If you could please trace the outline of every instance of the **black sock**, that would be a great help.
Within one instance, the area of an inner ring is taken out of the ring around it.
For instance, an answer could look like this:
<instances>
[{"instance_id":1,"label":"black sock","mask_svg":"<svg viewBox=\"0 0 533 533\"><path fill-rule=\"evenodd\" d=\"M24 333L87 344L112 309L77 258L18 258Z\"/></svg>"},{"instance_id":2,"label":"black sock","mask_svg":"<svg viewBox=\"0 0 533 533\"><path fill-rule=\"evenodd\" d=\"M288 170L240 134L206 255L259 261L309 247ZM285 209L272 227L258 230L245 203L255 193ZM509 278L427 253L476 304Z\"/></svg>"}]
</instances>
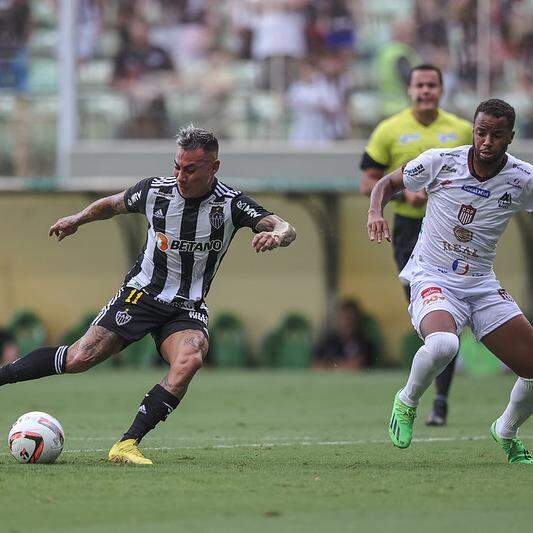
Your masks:
<instances>
[{"instance_id":1,"label":"black sock","mask_svg":"<svg viewBox=\"0 0 533 533\"><path fill-rule=\"evenodd\" d=\"M440 397L440 399L446 400L449 392L453 377L455 368L455 364L457 357L455 357L442 372L437 376L435 380L436 392L437 397Z\"/></svg>"},{"instance_id":2,"label":"black sock","mask_svg":"<svg viewBox=\"0 0 533 533\"><path fill-rule=\"evenodd\" d=\"M56 374L61 374L65 371L68 346L42 347L11 363L0 368L0 386L6 384L37 379Z\"/></svg>"},{"instance_id":3,"label":"black sock","mask_svg":"<svg viewBox=\"0 0 533 533\"><path fill-rule=\"evenodd\" d=\"M140 406L137 414L131 426L121 439L121 441L129 439L136 439L139 443L142 438L160 422L166 420L167 416L178 406L180 400L161 386L157 384L146 394Z\"/></svg>"}]
</instances>

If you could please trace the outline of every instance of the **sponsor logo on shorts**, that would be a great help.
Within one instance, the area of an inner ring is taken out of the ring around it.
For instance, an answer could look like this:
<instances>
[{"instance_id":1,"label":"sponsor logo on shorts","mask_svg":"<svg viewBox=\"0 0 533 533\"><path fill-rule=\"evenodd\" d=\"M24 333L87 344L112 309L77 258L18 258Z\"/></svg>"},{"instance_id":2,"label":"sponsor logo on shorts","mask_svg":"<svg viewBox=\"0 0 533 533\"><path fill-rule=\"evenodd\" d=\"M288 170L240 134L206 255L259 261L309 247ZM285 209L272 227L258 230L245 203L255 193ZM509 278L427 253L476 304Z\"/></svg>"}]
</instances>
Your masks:
<instances>
[{"instance_id":1,"label":"sponsor logo on shorts","mask_svg":"<svg viewBox=\"0 0 533 533\"><path fill-rule=\"evenodd\" d=\"M453 243L453 244L446 241L442 241L443 250L449 252L457 253L470 258L478 258L479 256L477 252L477 249L471 248L467 246L462 246L459 244Z\"/></svg>"},{"instance_id":2,"label":"sponsor logo on shorts","mask_svg":"<svg viewBox=\"0 0 533 533\"><path fill-rule=\"evenodd\" d=\"M435 294L435 295L425 298L422 303L423 306L430 305L431 305L440 301L445 301L445 297L441 295Z\"/></svg>"},{"instance_id":3,"label":"sponsor logo on shorts","mask_svg":"<svg viewBox=\"0 0 533 533\"><path fill-rule=\"evenodd\" d=\"M498 200L498 204L500 208L506 209L510 207L512 203L512 197L510 193L506 191Z\"/></svg>"},{"instance_id":4,"label":"sponsor logo on shorts","mask_svg":"<svg viewBox=\"0 0 533 533\"><path fill-rule=\"evenodd\" d=\"M461 275L465 275L468 273L469 269L469 264L465 261L460 259L456 259L452 264L452 269L456 274Z\"/></svg>"},{"instance_id":5,"label":"sponsor logo on shorts","mask_svg":"<svg viewBox=\"0 0 533 533\"><path fill-rule=\"evenodd\" d=\"M161 220L165 216L162 210L163 209L158 209L154 214L154 218L161 218Z\"/></svg>"},{"instance_id":6,"label":"sponsor logo on shorts","mask_svg":"<svg viewBox=\"0 0 533 533\"><path fill-rule=\"evenodd\" d=\"M421 164L420 164L413 168L405 167L403 173L411 177L417 176L418 175L425 171L425 167Z\"/></svg>"},{"instance_id":7,"label":"sponsor logo on shorts","mask_svg":"<svg viewBox=\"0 0 533 533\"><path fill-rule=\"evenodd\" d=\"M460 188L463 190L470 193L481 197L488 198L491 196L491 191L486 190L479 187L468 185L464 185Z\"/></svg>"},{"instance_id":8,"label":"sponsor logo on shorts","mask_svg":"<svg viewBox=\"0 0 533 533\"><path fill-rule=\"evenodd\" d=\"M421 292L421 296L423 300L422 305L426 306L427 305L431 305L437 302L446 300L442 294L442 290L438 287L428 287Z\"/></svg>"},{"instance_id":9,"label":"sponsor logo on shorts","mask_svg":"<svg viewBox=\"0 0 533 533\"><path fill-rule=\"evenodd\" d=\"M458 220L464 225L470 224L473 221L477 211L471 204L468 205L462 204L458 214Z\"/></svg>"},{"instance_id":10,"label":"sponsor logo on shorts","mask_svg":"<svg viewBox=\"0 0 533 533\"><path fill-rule=\"evenodd\" d=\"M200 312L196 311L190 311L189 314L189 318L200 321L207 325L208 323L208 317L204 314Z\"/></svg>"},{"instance_id":11,"label":"sponsor logo on shorts","mask_svg":"<svg viewBox=\"0 0 533 533\"><path fill-rule=\"evenodd\" d=\"M434 294L441 294L442 292L441 288L437 287L428 287L421 292L421 297L424 298Z\"/></svg>"},{"instance_id":12,"label":"sponsor logo on shorts","mask_svg":"<svg viewBox=\"0 0 533 533\"><path fill-rule=\"evenodd\" d=\"M213 206L209 214L209 219L211 224L215 229L219 229L223 225L224 221L224 210L222 206Z\"/></svg>"},{"instance_id":13,"label":"sponsor logo on shorts","mask_svg":"<svg viewBox=\"0 0 533 533\"><path fill-rule=\"evenodd\" d=\"M456 225L453 230L454 234L454 235L458 241L466 243L471 241L473 237L473 232L462 226L458 225Z\"/></svg>"},{"instance_id":14,"label":"sponsor logo on shorts","mask_svg":"<svg viewBox=\"0 0 533 533\"><path fill-rule=\"evenodd\" d=\"M498 293L502 299L507 301L514 302L514 300L510 294L504 288L500 288L498 291Z\"/></svg>"},{"instance_id":15,"label":"sponsor logo on shorts","mask_svg":"<svg viewBox=\"0 0 533 533\"><path fill-rule=\"evenodd\" d=\"M170 240L167 235L161 232L157 232L156 235L158 249L164 252L168 251L189 252L196 252L214 251L219 252L223 246L222 240L216 239L202 242L183 240L180 239Z\"/></svg>"},{"instance_id":16,"label":"sponsor logo on shorts","mask_svg":"<svg viewBox=\"0 0 533 533\"><path fill-rule=\"evenodd\" d=\"M132 318L132 316L128 314L129 309L125 309L125 311L118 311L116 314L115 319L116 323L118 326L122 326L128 323Z\"/></svg>"}]
</instances>

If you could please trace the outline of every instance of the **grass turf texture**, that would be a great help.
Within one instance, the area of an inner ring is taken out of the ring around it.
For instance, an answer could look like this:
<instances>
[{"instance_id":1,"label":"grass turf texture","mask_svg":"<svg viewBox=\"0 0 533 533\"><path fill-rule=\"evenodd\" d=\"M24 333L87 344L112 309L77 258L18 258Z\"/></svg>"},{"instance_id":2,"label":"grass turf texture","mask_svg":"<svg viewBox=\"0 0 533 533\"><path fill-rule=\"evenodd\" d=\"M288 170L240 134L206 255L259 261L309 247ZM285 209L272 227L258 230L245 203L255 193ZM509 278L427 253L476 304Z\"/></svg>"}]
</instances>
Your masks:
<instances>
[{"instance_id":1,"label":"grass turf texture","mask_svg":"<svg viewBox=\"0 0 533 533\"><path fill-rule=\"evenodd\" d=\"M528 531L531 523L531 483L533 468L507 465L504 454L490 438L489 425L504 407L513 381L511 376L477 379L459 376L454 384L449 427L425 428L424 420L431 403L431 393L424 398L415 427L415 440L408 450L397 450L388 442L387 429L393 395L406 378L403 373L348 374L297 372L229 372L203 371L196 377L182 406L141 443L145 453L157 463L154 467L137 467L109 464L105 459L109 447L128 426L145 391L160 379L161 372L98 371L76 376L63 376L1 388L0 436L5 441L11 424L20 414L32 410L45 410L60 420L66 431L66 448L55 465L20 465L11 458L4 443L0 457L1 531L111 532L142 531L232 532L413 531ZM533 427L526 425L522 434L533 435Z\"/></svg>"}]
</instances>

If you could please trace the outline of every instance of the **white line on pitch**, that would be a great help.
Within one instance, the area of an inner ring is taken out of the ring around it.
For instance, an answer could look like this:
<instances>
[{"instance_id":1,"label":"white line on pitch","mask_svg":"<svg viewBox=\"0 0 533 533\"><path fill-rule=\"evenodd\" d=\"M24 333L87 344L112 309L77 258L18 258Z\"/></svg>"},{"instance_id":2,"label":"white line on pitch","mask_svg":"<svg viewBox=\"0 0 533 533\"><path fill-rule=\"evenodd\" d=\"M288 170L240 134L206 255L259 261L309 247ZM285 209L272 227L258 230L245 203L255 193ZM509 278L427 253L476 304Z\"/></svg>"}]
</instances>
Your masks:
<instances>
[{"instance_id":1,"label":"white line on pitch","mask_svg":"<svg viewBox=\"0 0 533 533\"><path fill-rule=\"evenodd\" d=\"M222 449L253 448L265 448L302 445L303 446L343 446L373 444L386 444L390 443L390 439L368 439L364 440L315 441L307 440L284 442L241 443L227 444L210 444L167 447L144 447L143 450L160 451L165 451ZM472 441L489 440L490 436L451 436L449 437L439 437L413 438L413 442L420 443L447 442ZM94 453L107 452L109 448L100 448L96 449L65 449L63 453ZM533 436L526 436L523 438L533 438ZM4 452L0 456L9 454Z\"/></svg>"}]
</instances>

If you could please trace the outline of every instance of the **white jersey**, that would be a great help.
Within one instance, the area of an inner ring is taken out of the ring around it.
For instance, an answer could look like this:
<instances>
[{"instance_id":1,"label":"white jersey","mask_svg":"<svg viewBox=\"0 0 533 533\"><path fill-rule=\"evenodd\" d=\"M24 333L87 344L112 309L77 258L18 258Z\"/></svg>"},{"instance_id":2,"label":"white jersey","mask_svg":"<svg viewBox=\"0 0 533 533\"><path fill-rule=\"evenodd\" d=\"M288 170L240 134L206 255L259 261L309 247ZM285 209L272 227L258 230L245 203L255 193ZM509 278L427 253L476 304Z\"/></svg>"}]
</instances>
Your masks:
<instances>
[{"instance_id":1,"label":"white jersey","mask_svg":"<svg viewBox=\"0 0 533 533\"><path fill-rule=\"evenodd\" d=\"M437 268L440 272L473 276L484 276L492 273L497 244L512 215L520 210L533 211L533 166L507 153L502 169L495 176L488 179L479 178L472 167L473 149L470 145L451 149L430 149L408 163L403 170L403 181L408 191L415 192L426 188L428 195L427 209L422 229L410 263L423 264ZM401 275L402 279L411 281L410 271L414 265L410 264Z\"/></svg>"}]
</instances>

